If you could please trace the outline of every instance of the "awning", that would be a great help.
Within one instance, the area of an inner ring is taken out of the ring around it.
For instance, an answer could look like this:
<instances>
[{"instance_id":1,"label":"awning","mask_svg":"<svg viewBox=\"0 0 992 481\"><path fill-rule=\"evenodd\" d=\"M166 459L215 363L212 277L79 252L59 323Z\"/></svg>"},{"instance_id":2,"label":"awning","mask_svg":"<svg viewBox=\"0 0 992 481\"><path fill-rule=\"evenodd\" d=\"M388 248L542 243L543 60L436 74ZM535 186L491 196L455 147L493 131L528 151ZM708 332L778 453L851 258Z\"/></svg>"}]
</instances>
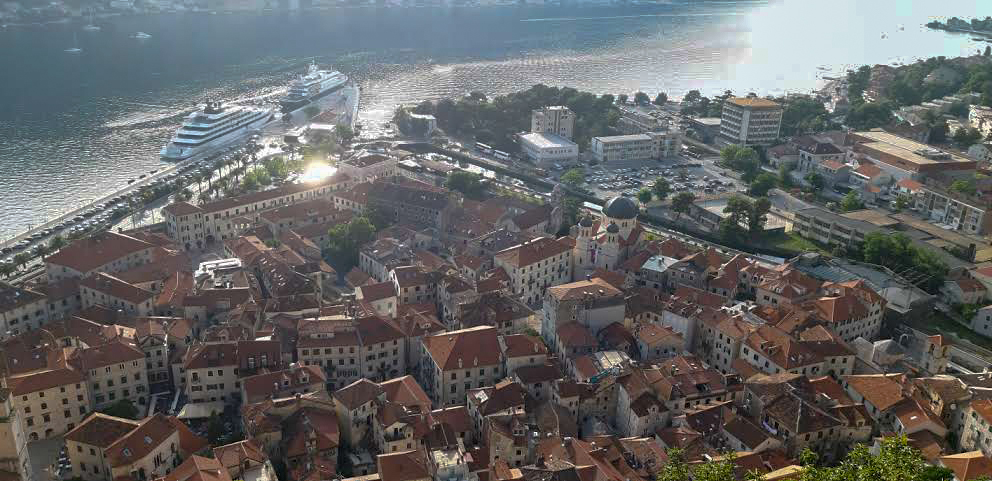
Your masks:
<instances>
[{"instance_id":1,"label":"awning","mask_svg":"<svg viewBox=\"0 0 992 481\"><path fill-rule=\"evenodd\" d=\"M226 404L222 401L214 401L216 402L196 403L188 403L183 407L177 417L180 419L199 419L208 418L215 414L219 414L223 413Z\"/></svg>"}]
</instances>

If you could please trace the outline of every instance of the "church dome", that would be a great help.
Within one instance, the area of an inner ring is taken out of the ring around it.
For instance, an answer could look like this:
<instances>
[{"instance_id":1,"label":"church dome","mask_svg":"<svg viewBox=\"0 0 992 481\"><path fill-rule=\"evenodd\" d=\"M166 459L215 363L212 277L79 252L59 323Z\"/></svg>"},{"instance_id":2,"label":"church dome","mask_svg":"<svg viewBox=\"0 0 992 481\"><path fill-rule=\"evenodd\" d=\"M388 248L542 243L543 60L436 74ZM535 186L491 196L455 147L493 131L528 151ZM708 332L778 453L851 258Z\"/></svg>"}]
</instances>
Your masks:
<instances>
[{"instance_id":1,"label":"church dome","mask_svg":"<svg viewBox=\"0 0 992 481\"><path fill-rule=\"evenodd\" d=\"M639 209L636 203L628 197L619 196L611 199L604 205L603 212L606 217L614 219L633 219L637 216Z\"/></svg>"},{"instance_id":2,"label":"church dome","mask_svg":"<svg viewBox=\"0 0 992 481\"><path fill-rule=\"evenodd\" d=\"M620 232L619 226L616 225L616 223L612 222L607 226L606 232L612 234L616 234Z\"/></svg>"}]
</instances>

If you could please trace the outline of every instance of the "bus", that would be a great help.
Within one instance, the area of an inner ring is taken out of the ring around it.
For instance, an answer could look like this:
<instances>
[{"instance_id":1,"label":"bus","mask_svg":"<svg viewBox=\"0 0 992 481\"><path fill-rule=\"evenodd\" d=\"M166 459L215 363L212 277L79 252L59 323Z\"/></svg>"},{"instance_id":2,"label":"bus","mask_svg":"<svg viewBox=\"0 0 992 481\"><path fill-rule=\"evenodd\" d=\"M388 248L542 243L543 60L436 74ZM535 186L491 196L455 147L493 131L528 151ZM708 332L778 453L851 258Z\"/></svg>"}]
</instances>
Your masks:
<instances>
[{"instance_id":1,"label":"bus","mask_svg":"<svg viewBox=\"0 0 992 481\"><path fill-rule=\"evenodd\" d=\"M504 160L508 160L510 159L510 155L508 153L498 150L494 150L493 155L498 159Z\"/></svg>"},{"instance_id":2,"label":"bus","mask_svg":"<svg viewBox=\"0 0 992 481\"><path fill-rule=\"evenodd\" d=\"M489 146L486 144L479 142L475 143L475 148L480 151L484 153L490 154L493 153L493 148Z\"/></svg>"}]
</instances>

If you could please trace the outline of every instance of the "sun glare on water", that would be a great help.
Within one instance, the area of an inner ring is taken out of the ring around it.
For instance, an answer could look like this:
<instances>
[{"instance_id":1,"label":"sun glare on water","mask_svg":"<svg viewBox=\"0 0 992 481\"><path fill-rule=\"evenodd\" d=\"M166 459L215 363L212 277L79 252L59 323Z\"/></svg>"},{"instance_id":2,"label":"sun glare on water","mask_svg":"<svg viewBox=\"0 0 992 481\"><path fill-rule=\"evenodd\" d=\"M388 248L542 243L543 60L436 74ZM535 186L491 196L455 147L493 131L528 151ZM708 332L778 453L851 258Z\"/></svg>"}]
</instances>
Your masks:
<instances>
[{"instance_id":1,"label":"sun glare on water","mask_svg":"<svg viewBox=\"0 0 992 481\"><path fill-rule=\"evenodd\" d=\"M322 163L315 163L308 166L301 178L302 181L307 182L312 182L322 180L335 174L338 168Z\"/></svg>"}]
</instances>

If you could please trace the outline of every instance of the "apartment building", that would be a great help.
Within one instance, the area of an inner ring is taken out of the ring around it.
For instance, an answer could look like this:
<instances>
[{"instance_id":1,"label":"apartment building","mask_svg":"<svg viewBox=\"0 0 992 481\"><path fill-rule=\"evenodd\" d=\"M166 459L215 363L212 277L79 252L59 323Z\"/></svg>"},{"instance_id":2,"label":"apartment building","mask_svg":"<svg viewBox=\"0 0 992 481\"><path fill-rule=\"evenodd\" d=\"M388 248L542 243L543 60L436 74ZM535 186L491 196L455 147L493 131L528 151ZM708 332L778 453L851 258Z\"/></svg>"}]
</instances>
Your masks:
<instances>
[{"instance_id":1,"label":"apartment building","mask_svg":"<svg viewBox=\"0 0 992 481\"><path fill-rule=\"evenodd\" d=\"M572 250L565 242L547 237L540 237L496 253L493 258L495 267L500 268L508 275L510 292L529 305L539 302L543 297L545 290L549 287L565 283L571 280L572 260Z\"/></svg>"},{"instance_id":2,"label":"apartment building","mask_svg":"<svg viewBox=\"0 0 992 481\"><path fill-rule=\"evenodd\" d=\"M206 440L196 436L179 420L167 417L159 413L139 421L110 416L100 413L93 413L82 423L65 435L66 452L69 457L73 475L87 481L109 481L125 478L137 481L150 481L164 476L180 465L185 455L206 446Z\"/></svg>"},{"instance_id":3,"label":"apartment building","mask_svg":"<svg viewBox=\"0 0 992 481\"><path fill-rule=\"evenodd\" d=\"M163 208L162 212L169 238L188 249L205 244L229 239L258 220L262 212L301 202L320 198L329 199L335 191L346 188L353 183L348 176L340 173L319 181L295 184L287 184L273 189L222 199L199 206L194 206L187 203L171 204Z\"/></svg>"},{"instance_id":4,"label":"apartment building","mask_svg":"<svg viewBox=\"0 0 992 481\"><path fill-rule=\"evenodd\" d=\"M91 407L89 394L85 385L86 379L80 371L66 367L54 367L8 378L7 382L10 389L10 405L18 414L17 418L22 424L18 427L29 442L61 435L79 424Z\"/></svg>"},{"instance_id":5,"label":"apartment building","mask_svg":"<svg viewBox=\"0 0 992 481\"><path fill-rule=\"evenodd\" d=\"M597 276L596 278L560 285L547 289L544 296L541 334L550 346L557 346L559 342L558 326L576 322L588 329L594 336L612 323L624 323L626 305L624 293ZM561 356L565 353L556 353Z\"/></svg>"},{"instance_id":6,"label":"apartment building","mask_svg":"<svg viewBox=\"0 0 992 481\"><path fill-rule=\"evenodd\" d=\"M830 328L839 335L844 342L850 343L859 337L871 341L878 337L882 327L883 312L887 301L862 280L839 283L827 283L822 286L822 293L819 298L812 302L811 310L817 318L825 321Z\"/></svg>"},{"instance_id":7,"label":"apartment building","mask_svg":"<svg viewBox=\"0 0 992 481\"><path fill-rule=\"evenodd\" d=\"M805 238L813 240L826 245L839 245L857 249L862 245L866 234L881 231L880 227L865 221L850 218L816 207L806 208L795 212L793 224L793 231Z\"/></svg>"},{"instance_id":8,"label":"apartment building","mask_svg":"<svg viewBox=\"0 0 992 481\"><path fill-rule=\"evenodd\" d=\"M734 144L746 146L763 145L769 145L779 137L783 110L782 106L775 102L765 99L749 98L727 98L723 103L719 135L717 141L724 144Z\"/></svg>"},{"instance_id":9,"label":"apartment building","mask_svg":"<svg viewBox=\"0 0 992 481\"><path fill-rule=\"evenodd\" d=\"M0 340L4 340L11 336L38 328L45 324L51 317L48 306L48 299L45 294L28 289L14 286L4 282L0 282Z\"/></svg>"},{"instance_id":10,"label":"apartment building","mask_svg":"<svg viewBox=\"0 0 992 481\"><path fill-rule=\"evenodd\" d=\"M297 360L304 365L323 366L331 389L349 384L363 377L374 380L390 379L406 372L406 346L403 333L393 324L377 316L363 313L359 318L346 315L323 316L315 319L301 319L298 324L299 335L296 348Z\"/></svg>"},{"instance_id":11,"label":"apartment building","mask_svg":"<svg viewBox=\"0 0 992 481\"><path fill-rule=\"evenodd\" d=\"M533 133L553 134L565 139L572 140L574 129L575 115L567 106L548 106L540 109L532 109L531 129L529 130Z\"/></svg>"},{"instance_id":12,"label":"apartment building","mask_svg":"<svg viewBox=\"0 0 992 481\"><path fill-rule=\"evenodd\" d=\"M144 406L149 395L147 369L144 353L131 344L118 340L114 340L105 344L77 350L69 359L69 363L81 372L86 373L88 393L93 409L101 409L122 400L129 400L137 406Z\"/></svg>"},{"instance_id":13,"label":"apartment building","mask_svg":"<svg viewBox=\"0 0 992 481\"><path fill-rule=\"evenodd\" d=\"M501 357L498 330L490 326L480 326L472 328L460 330L424 337L422 341L423 354L418 380L436 406L446 406L463 403L469 390L493 385L504 376Z\"/></svg>"},{"instance_id":14,"label":"apartment building","mask_svg":"<svg viewBox=\"0 0 992 481\"><path fill-rule=\"evenodd\" d=\"M147 242L130 236L109 231L105 231L72 242L55 253L45 258L46 274L49 282L53 283L69 278L82 279L96 272L102 272L112 274L132 269L152 261L154 246Z\"/></svg>"},{"instance_id":15,"label":"apartment building","mask_svg":"<svg viewBox=\"0 0 992 481\"><path fill-rule=\"evenodd\" d=\"M241 382L241 398L245 404L251 404L263 401L267 399L277 399L291 397L297 394L305 394L315 392L326 392L326 383L327 379L322 369L316 366L298 366L294 365L287 369L258 374L243 378Z\"/></svg>"},{"instance_id":16,"label":"apartment building","mask_svg":"<svg viewBox=\"0 0 992 481\"><path fill-rule=\"evenodd\" d=\"M414 223L444 230L450 217L449 195L447 190L429 185L425 183L399 177L393 177L386 179L381 179L371 184L368 194L368 204L388 216L398 221Z\"/></svg>"},{"instance_id":17,"label":"apartment building","mask_svg":"<svg viewBox=\"0 0 992 481\"><path fill-rule=\"evenodd\" d=\"M187 398L192 402L209 402L222 401L235 404L240 398L242 390L242 378L250 375L263 368L278 368L282 366L279 341L254 340L241 340L243 341L202 344L190 348L184 359L181 372L181 381L184 385Z\"/></svg>"},{"instance_id":18,"label":"apartment building","mask_svg":"<svg viewBox=\"0 0 992 481\"><path fill-rule=\"evenodd\" d=\"M170 318L154 317L152 318L143 318L135 320L135 339L136 347L142 351L145 355L148 380L150 386L169 383L169 367L170 351L167 340L166 324L177 322L178 318Z\"/></svg>"},{"instance_id":19,"label":"apartment building","mask_svg":"<svg viewBox=\"0 0 992 481\"><path fill-rule=\"evenodd\" d=\"M199 207L184 201L178 201L165 206L161 211L165 221L167 235L179 245L183 246L187 250L194 248L199 249L204 246L205 238L205 218L207 214Z\"/></svg>"},{"instance_id":20,"label":"apartment building","mask_svg":"<svg viewBox=\"0 0 992 481\"><path fill-rule=\"evenodd\" d=\"M655 158L656 151L653 139L648 134L635 134L629 135L594 137L591 141L590 149L595 159L602 164L630 161L646 160Z\"/></svg>"},{"instance_id":21,"label":"apartment building","mask_svg":"<svg viewBox=\"0 0 992 481\"><path fill-rule=\"evenodd\" d=\"M940 189L934 186L924 185L921 189L921 193L915 197L915 206L917 211L932 222L955 230L959 230L972 235L984 235L992 232L992 215L989 211L989 206L978 198L969 198Z\"/></svg>"},{"instance_id":22,"label":"apartment building","mask_svg":"<svg viewBox=\"0 0 992 481\"><path fill-rule=\"evenodd\" d=\"M79 284L82 305L84 309L94 306L102 306L131 317L144 317L154 314L154 301L157 296L154 292L135 286L109 274L98 272L85 277Z\"/></svg>"},{"instance_id":23,"label":"apartment building","mask_svg":"<svg viewBox=\"0 0 992 481\"><path fill-rule=\"evenodd\" d=\"M970 404L964 411L964 422L962 430L960 434L960 445L963 450L980 450L986 456L992 456L992 400L984 399L979 400L972 400Z\"/></svg>"},{"instance_id":24,"label":"apartment building","mask_svg":"<svg viewBox=\"0 0 992 481\"><path fill-rule=\"evenodd\" d=\"M27 446L27 436L22 429L21 416L14 406L11 390L3 387L0 391L0 472L14 473L22 481L31 481L35 479Z\"/></svg>"},{"instance_id":25,"label":"apartment building","mask_svg":"<svg viewBox=\"0 0 992 481\"><path fill-rule=\"evenodd\" d=\"M399 159L391 155L385 155L381 153L373 153L366 151L361 151L337 163L339 171L357 182L371 182L377 179L389 177L395 175Z\"/></svg>"}]
</instances>

